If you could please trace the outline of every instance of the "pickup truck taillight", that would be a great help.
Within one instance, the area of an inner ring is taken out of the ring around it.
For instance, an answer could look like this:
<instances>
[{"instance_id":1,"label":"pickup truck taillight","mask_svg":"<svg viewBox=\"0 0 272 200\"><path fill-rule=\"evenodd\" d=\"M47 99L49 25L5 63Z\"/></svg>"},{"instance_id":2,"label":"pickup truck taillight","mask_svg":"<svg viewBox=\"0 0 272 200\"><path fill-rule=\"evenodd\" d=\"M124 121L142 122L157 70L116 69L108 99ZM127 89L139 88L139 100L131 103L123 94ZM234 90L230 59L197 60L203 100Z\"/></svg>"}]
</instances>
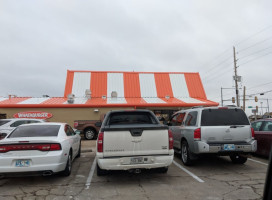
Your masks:
<instances>
[{"instance_id":1,"label":"pickup truck taillight","mask_svg":"<svg viewBox=\"0 0 272 200\"><path fill-rule=\"evenodd\" d=\"M255 136L255 132L253 128L251 128L252 139L254 139Z\"/></svg>"},{"instance_id":2,"label":"pickup truck taillight","mask_svg":"<svg viewBox=\"0 0 272 200\"><path fill-rule=\"evenodd\" d=\"M78 122L74 122L74 128L78 127Z\"/></svg>"},{"instance_id":3,"label":"pickup truck taillight","mask_svg":"<svg viewBox=\"0 0 272 200\"><path fill-rule=\"evenodd\" d=\"M98 136L97 143L97 152L103 152L103 141L104 133L102 132L100 132Z\"/></svg>"},{"instance_id":4,"label":"pickup truck taillight","mask_svg":"<svg viewBox=\"0 0 272 200\"><path fill-rule=\"evenodd\" d=\"M194 132L194 140L200 140L201 138L201 129L199 128L197 129L195 129Z\"/></svg>"},{"instance_id":5,"label":"pickup truck taillight","mask_svg":"<svg viewBox=\"0 0 272 200\"><path fill-rule=\"evenodd\" d=\"M168 130L169 140L169 150L173 149L173 135L171 130Z\"/></svg>"}]
</instances>

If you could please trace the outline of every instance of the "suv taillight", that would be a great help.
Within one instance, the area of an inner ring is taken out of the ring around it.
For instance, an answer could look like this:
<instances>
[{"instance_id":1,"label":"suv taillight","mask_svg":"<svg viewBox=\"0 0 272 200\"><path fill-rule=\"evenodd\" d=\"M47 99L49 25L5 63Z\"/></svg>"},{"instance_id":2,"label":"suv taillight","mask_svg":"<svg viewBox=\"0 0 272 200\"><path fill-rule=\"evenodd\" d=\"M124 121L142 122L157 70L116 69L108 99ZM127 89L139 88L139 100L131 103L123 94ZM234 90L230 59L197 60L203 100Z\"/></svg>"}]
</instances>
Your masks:
<instances>
[{"instance_id":1,"label":"suv taillight","mask_svg":"<svg viewBox=\"0 0 272 200\"><path fill-rule=\"evenodd\" d=\"M199 128L197 129L195 129L194 132L194 140L200 140L201 138L201 129Z\"/></svg>"},{"instance_id":2,"label":"suv taillight","mask_svg":"<svg viewBox=\"0 0 272 200\"><path fill-rule=\"evenodd\" d=\"M102 132L100 132L98 136L97 143L97 152L103 152L103 141L104 133Z\"/></svg>"},{"instance_id":3,"label":"suv taillight","mask_svg":"<svg viewBox=\"0 0 272 200\"><path fill-rule=\"evenodd\" d=\"M78 122L74 122L74 128L78 127Z\"/></svg>"},{"instance_id":4,"label":"suv taillight","mask_svg":"<svg viewBox=\"0 0 272 200\"><path fill-rule=\"evenodd\" d=\"M251 128L252 139L253 137L253 140L255 136L255 132L253 128Z\"/></svg>"},{"instance_id":5,"label":"suv taillight","mask_svg":"<svg viewBox=\"0 0 272 200\"><path fill-rule=\"evenodd\" d=\"M169 140L169 150L173 149L173 135L171 130L168 130Z\"/></svg>"}]
</instances>

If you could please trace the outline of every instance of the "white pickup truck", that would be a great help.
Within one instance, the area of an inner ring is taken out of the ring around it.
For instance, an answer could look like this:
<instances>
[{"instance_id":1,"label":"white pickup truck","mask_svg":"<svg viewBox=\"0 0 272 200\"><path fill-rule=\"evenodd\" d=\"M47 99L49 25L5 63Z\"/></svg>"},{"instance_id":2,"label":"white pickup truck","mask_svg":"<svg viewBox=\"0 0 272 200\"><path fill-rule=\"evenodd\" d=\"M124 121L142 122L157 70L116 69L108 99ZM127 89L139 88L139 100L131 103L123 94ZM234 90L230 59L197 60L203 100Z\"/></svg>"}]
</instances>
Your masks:
<instances>
[{"instance_id":1,"label":"white pickup truck","mask_svg":"<svg viewBox=\"0 0 272 200\"><path fill-rule=\"evenodd\" d=\"M128 170L133 172L140 173L142 169L149 169L156 168L161 172L166 173L173 160L174 151L173 150L173 139L171 131L168 130L168 126L162 125L151 111L145 110L134 110L130 111L110 111L106 116L102 124L97 141L97 150L96 154L97 160L97 175L99 176L107 174L109 170Z\"/></svg>"}]
</instances>

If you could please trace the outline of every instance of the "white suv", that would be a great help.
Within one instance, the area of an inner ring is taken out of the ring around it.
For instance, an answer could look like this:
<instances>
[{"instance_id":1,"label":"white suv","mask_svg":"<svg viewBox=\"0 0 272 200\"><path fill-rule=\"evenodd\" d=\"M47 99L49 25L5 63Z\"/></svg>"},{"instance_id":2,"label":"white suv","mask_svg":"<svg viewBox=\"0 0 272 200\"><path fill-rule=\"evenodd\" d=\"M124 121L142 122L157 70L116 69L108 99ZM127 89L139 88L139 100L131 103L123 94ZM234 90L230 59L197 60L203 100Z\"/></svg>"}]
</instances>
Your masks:
<instances>
[{"instance_id":1,"label":"white suv","mask_svg":"<svg viewBox=\"0 0 272 200\"><path fill-rule=\"evenodd\" d=\"M244 111L237 107L197 107L191 109L179 111L172 116L168 124L173 134L174 146L175 152L180 153L182 161L185 165L189 165L193 163L193 161L197 159L198 155L205 154L212 154L226 156L230 156L233 163L242 164L247 161L247 154L257 151L257 143L254 139L254 130L251 126L249 121Z\"/></svg>"},{"instance_id":2,"label":"white suv","mask_svg":"<svg viewBox=\"0 0 272 200\"><path fill-rule=\"evenodd\" d=\"M18 126L23 124L38 123L45 122L44 120L40 119L21 118L20 118L13 118L9 119L0 119L0 140L3 139L10 133Z\"/></svg>"}]
</instances>

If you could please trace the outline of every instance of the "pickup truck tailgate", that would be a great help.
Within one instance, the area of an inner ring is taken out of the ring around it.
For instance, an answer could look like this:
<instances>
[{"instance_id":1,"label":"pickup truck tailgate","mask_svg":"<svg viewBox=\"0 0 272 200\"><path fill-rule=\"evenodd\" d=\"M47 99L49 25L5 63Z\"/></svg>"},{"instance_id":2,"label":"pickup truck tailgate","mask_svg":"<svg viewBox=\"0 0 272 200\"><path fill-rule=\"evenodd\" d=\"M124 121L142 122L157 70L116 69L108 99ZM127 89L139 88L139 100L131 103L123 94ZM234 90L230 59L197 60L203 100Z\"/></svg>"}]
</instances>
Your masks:
<instances>
[{"instance_id":1,"label":"pickup truck tailgate","mask_svg":"<svg viewBox=\"0 0 272 200\"><path fill-rule=\"evenodd\" d=\"M106 157L124 156L147 155L169 155L169 150L168 127L154 127L151 126L147 127L126 129L128 128L109 128L104 130L104 147L103 156Z\"/></svg>"}]
</instances>

